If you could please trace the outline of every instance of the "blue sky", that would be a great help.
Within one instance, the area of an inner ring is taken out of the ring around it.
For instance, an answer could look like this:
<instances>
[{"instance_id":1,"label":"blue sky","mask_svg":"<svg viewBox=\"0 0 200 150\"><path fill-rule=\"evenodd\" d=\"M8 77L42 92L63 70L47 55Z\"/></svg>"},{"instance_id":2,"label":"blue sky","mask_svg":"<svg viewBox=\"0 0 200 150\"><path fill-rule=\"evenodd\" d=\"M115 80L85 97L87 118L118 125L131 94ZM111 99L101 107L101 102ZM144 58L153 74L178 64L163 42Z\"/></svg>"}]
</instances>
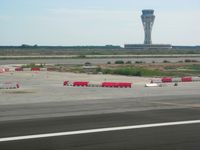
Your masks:
<instances>
[{"instance_id":1,"label":"blue sky","mask_svg":"<svg viewBox=\"0 0 200 150\"><path fill-rule=\"evenodd\" d=\"M0 45L19 45L23 44L54 45L104 45L109 44L118 45L122 45L126 43L137 43L135 44L143 43L144 35L142 24L140 18L141 10L150 8L155 10L156 19L153 27L152 36L153 43L170 43L174 45L200 45L200 0L119 0L0 0Z\"/></svg>"}]
</instances>

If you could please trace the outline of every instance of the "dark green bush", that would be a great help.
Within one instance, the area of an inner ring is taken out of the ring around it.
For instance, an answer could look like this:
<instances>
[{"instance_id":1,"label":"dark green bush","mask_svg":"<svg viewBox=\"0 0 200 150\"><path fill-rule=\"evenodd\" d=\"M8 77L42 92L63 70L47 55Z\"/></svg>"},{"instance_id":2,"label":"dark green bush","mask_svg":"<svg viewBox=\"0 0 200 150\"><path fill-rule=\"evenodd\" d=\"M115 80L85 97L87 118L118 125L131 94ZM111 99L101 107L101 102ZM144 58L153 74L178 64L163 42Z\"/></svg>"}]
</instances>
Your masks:
<instances>
[{"instance_id":1,"label":"dark green bush","mask_svg":"<svg viewBox=\"0 0 200 150\"><path fill-rule=\"evenodd\" d=\"M132 62L131 61L127 61L126 64L132 64Z\"/></svg>"},{"instance_id":2,"label":"dark green bush","mask_svg":"<svg viewBox=\"0 0 200 150\"><path fill-rule=\"evenodd\" d=\"M86 62L85 65L86 66L90 66L93 65L89 62Z\"/></svg>"},{"instance_id":3,"label":"dark green bush","mask_svg":"<svg viewBox=\"0 0 200 150\"><path fill-rule=\"evenodd\" d=\"M119 67L121 68L111 69L103 69L102 73L103 72L105 74L113 74L120 75L135 76L170 76L174 74L167 73L159 70L152 70L144 68L134 67Z\"/></svg>"},{"instance_id":4,"label":"dark green bush","mask_svg":"<svg viewBox=\"0 0 200 150\"><path fill-rule=\"evenodd\" d=\"M186 63L195 62L199 62L196 60L186 59L185 61Z\"/></svg>"},{"instance_id":5,"label":"dark green bush","mask_svg":"<svg viewBox=\"0 0 200 150\"><path fill-rule=\"evenodd\" d=\"M36 67L42 68L46 65L44 64L39 64L31 63L29 64L23 65L22 68L38 68Z\"/></svg>"},{"instance_id":6,"label":"dark green bush","mask_svg":"<svg viewBox=\"0 0 200 150\"><path fill-rule=\"evenodd\" d=\"M171 62L167 60L163 60L163 63L169 63Z\"/></svg>"},{"instance_id":7,"label":"dark green bush","mask_svg":"<svg viewBox=\"0 0 200 150\"><path fill-rule=\"evenodd\" d=\"M135 64L142 64L146 62L140 61L135 61Z\"/></svg>"},{"instance_id":8,"label":"dark green bush","mask_svg":"<svg viewBox=\"0 0 200 150\"><path fill-rule=\"evenodd\" d=\"M101 72L102 70L101 66L100 68L99 66L96 70L97 72Z\"/></svg>"},{"instance_id":9,"label":"dark green bush","mask_svg":"<svg viewBox=\"0 0 200 150\"><path fill-rule=\"evenodd\" d=\"M124 64L124 61L120 60L118 60L114 62L116 63L114 64Z\"/></svg>"}]
</instances>

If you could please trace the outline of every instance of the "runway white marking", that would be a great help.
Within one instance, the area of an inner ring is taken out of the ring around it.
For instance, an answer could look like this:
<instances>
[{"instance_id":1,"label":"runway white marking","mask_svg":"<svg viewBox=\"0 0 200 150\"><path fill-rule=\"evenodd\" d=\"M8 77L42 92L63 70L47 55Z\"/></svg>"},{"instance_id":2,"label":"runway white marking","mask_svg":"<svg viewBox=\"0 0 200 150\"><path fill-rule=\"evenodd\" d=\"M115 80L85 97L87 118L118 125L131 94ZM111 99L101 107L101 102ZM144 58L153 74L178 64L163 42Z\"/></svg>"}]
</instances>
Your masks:
<instances>
[{"instance_id":1,"label":"runway white marking","mask_svg":"<svg viewBox=\"0 0 200 150\"><path fill-rule=\"evenodd\" d=\"M112 127L108 128L90 129L86 130L72 131L65 132L53 133L42 134L32 135L19 136L13 137L0 138L0 142L16 141L23 140L34 139L43 138L56 137L61 136L78 135L85 134L96 133L103 132L116 131L125 130L138 129L147 128L160 127L171 126L184 125L195 124L199 124L200 122L200 120L192 120L190 121L179 121L175 122L157 123L150 124L136 125L130 126Z\"/></svg>"}]
</instances>

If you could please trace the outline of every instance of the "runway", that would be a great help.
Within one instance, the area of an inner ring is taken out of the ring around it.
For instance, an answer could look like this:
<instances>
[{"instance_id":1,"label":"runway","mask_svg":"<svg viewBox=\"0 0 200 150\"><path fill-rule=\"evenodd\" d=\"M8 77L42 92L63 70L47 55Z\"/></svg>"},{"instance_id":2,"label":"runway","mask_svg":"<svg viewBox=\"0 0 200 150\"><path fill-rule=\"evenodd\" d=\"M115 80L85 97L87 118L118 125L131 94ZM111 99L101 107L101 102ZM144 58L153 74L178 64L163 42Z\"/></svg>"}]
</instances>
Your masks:
<instances>
[{"instance_id":1,"label":"runway","mask_svg":"<svg viewBox=\"0 0 200 150\"><path fill-rule=\"evenodd\" d=\"M0 142L0 148L4 150L16 149L23 150L27 149L32 150L88 150L101 149L122 150L126 149L153 150L167 149L186 150L197 150L200 145L200 123L194 124L183 124L168 126L159 126L147 128L137 128L126 130L118 130L102 132L61 136L30 139L15 141ZM159 123L181 121L196 120L200 119L200 109L196 108L176 108L172 109L149 110L141 111L135 111L115 113L88 115L43 118L37 119L31 119L7 121L0 122L0 139L7 137L53 133L85 130L118 127Z\"/></svg>"}]
</instances>

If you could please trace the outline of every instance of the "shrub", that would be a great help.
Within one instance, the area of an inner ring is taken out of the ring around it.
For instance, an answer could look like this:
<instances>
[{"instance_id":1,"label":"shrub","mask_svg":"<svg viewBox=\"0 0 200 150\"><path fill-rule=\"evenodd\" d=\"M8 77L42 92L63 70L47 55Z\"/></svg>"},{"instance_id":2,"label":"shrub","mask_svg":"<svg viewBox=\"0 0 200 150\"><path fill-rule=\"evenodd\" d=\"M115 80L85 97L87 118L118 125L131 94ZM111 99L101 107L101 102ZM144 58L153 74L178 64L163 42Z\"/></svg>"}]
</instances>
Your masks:
<instances>
[{"instance_id":1,"label":"shrub","mask_svg":"<svg viewBox=\"0 0 200 150\"><path fill-rule=\"evenodd\" d=\"M104 69L102 70L103 74L112 74L112 73L111 69Z\"/></svg>"},{"instance_id":2,"label":"shrub","mask_svg":"<svg viewBox=\"0 0 200 150\"><path fill-rule=\"evenodd\" d=\"M119 67L121 68L111 69L103 69L102 73L103 72L105 74L113 74L120 75L135 76L149 76L147 77L154 76L172 76L173 74L165 72L158 70L153 70L145 68L137 67Z\"/></svg>"},{"instance_id":3,"label":"shrub","mask_svg":"<svg viewBox=\"0 0 200 150\"><path fill-rule=\"evenodd\" d=\"M78 58L86 58L86 56L84 55L79 55Z\"/></svg>"},{"instance_id":4,"label":"shrub","mask_svg":"<svg viewBox=\"0 0 200 150\"><path fill-rule=\"evenodd\" d=\"M189 59L185 59L186 64L187 63L192 61Z\"/></svg>"},{"instance_id":5,"label":"shrub","mask_svg":"<svg viewBox=\"0 0 200 150\"><path fill-rule=\"evenodd\" d=\"M135 76L142 76L142 75L141 71L137 71L135 74Z\"/></svg>"},{"instance_id":6,"label":"shrub","mask_svg":"<svg viewBox=\"0 0 200 150\"><path fill-rule=\"evenodd\" d=\"M31 63L29 64L23 65L22 68L37 68L38 67L42 68L46 65L44 64L39 64Z\"/></svg>"},{"instance_id":7,"label":"shrub","mask_svg":"<svg viewBox=\"0 0 200 150\"><path fill-rule=\"evenodd\" d=\"M193 62L197 62L199 61L195 60L186 59L185 62L188 63Z\"/></svg>"},{"instance_id":8,"label":"shrub","mask_svg":"<svg viewBox=\"0 0 200 150\"><path fill-rule=\"evenodd\" d=\"M126 64L132 64L132 62L131 61L127 61Z\"/></svg>"},{"instance_id":9,"label":"shrub","mask_svg":"<svg viewBox=\"0 0 200 150\"><path fill-rule=\"evenodd\" d=\"M167 60L163 60L163 63L169 63L171 62Z\"/></svg>"},{"instance_id":10,"label":"shrub","mask_svg":"<svg viewBox=\"0 0 200 150\"><path fill-rule=\"evenodd\" d=\"M114 62L116 63L114 64L124 64L124 61L120 60L118 60Z\"/></svg>"},{"instance_id":11,"label":"shrub","mask_svg":"<svg viewBox=\"0 0 200 150\"><path fill-rule=\"evenodd\" d=\"M123 75L136 76L141 76L141 74L140 70L133 68L119 68L114 70L113 69L113 74Z\"/></svg>"},{"instance_id":12,"label":"shrub","mask_svg":"<svg viewBox=\"0 0 200 150\"><path fill-rule=\"evenodd\" d=\"M101 66L100 68L99 66L96 70L97 72L101 72L102 70Z\"/></svg>"},{"instance_id":13,"label":"shrub","mask_svg":"<svg viewBox=\"0 0 200 150\"><path fill-rule=\"evenodd\" d=\"M90 66L93 65L89 62L86 62L85 65L86 66Z\"/></svg>"},{"instance_id":14,"label":"shrub","mask_svg":"<svg viewBox=\"0 0 200 150\"><path fill-rule=\"evenodd\" d=\"M111 64L110 60L109 62L108 60L107 64Z\"/></svg>"},{"instance_id":15,"label":"shrub","mask_svg":"<svg viewBox=\"0 0 200 150\"><path fill-rule=\"evenodd\" d=\"M142 64L146 62L140 61L135 61L135 64Z\"/></svg>"}]
</instances>

